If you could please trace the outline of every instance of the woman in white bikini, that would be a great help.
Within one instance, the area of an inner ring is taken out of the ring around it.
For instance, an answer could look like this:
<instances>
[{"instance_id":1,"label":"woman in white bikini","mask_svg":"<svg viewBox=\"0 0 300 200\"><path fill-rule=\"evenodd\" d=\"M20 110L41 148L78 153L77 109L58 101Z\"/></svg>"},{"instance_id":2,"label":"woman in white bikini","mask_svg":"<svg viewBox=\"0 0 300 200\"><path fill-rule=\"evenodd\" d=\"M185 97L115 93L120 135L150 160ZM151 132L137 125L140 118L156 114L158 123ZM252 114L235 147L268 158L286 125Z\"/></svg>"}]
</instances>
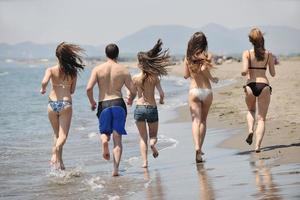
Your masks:
<instances>
[{"instance_id":1,"label":"woman in white bikini","mask_svg":"<svg viewBox=\"0 0 300 200\"><path fill-rule=\"evenodd\" d=\"M216 83L218 82L218 78L211 76L210 70L212 67L211 60L211 56L207 52L207 40L205 35L201 32L195 32L191 38L188 43L187 51L185 60L184 64L185 70L184 79L190 78L189 104L192 120L192 134L193 136L196 154L196 163L199 163L203 161L202 157L203 153L202 151L202 147L206 132L206 121L209 110L212 103L213 97L210 81Z\"/></svg>"},{"instance_id":2,"label":"woman in white bikini","mask_svg":"<svg viewBox=\"0 0 300 200\"><path fill-rule=\"evenodd\" d=\"M57 46L56 52L56 56L58 60L58 64L52 67L47 68L42 82L41 91L40 89L41 94L45 94L48 83L51 79L52 88L49 94L48 112L48 116L54 132L54 141L52 150L51 165L58 169L64 170L65 168L62 158L63 146L65 144L68 134L71 122L72 114L72 99L71 95L74 93L76 85L77 75L79 71L83 70L83 66L84 67L80 53L84 50L78 46L63 42Z\"/></svg>"},{"instance_id":3,"label":"woman in white bikini","mask_svg":"<svg viewBox=\"0 0 300 200\"><path fill-rule=\"evenodd\" d=\"M256 101L257 103L257 126L255 132L256 139L255 148L255 152L259 153L260 151L261 144L265 131L265 122L269 104L270 102L270 97L272 89L267 78L266 73L267 67L269 68L269 72L272 77L276 76L275 75L274 60L272 55L270 51L265 50L264 43L264 38L262 32L257 28L253 28L249 34L249 41L253 44L254 48L253 50L247 50L243 52L243 69L241 75L243 76L247 76L247 81L246 86L244 86L245 95L245 99L247 106L248 110L247 117L248 129L249 133L246 142L251 146L254 130L256 107Z\"/></svg>"}]
</instances>

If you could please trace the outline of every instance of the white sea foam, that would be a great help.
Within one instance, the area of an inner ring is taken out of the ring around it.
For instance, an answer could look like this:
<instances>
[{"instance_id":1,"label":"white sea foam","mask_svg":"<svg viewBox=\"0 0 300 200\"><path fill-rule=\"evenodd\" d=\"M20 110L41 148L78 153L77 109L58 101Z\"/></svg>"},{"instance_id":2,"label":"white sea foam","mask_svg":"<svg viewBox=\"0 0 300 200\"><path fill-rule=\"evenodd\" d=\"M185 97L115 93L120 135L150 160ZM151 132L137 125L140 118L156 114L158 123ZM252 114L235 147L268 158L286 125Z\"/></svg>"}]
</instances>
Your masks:
<instances>
[{"instance_id":1,"label":"white sea foam","mask_svg":"<svg viewBox=\"0 0 300 200\"><path fill-rule=\"evenodd\" d=\"M113 195L107 195L108 199L109 200L119 200L120 198L120 196L116 195L111 196Z\"/></svg>"},{"instance_id":2,"label":"white sea foam","mask_svg":"<svg viewBox=\"0 0 300 200\"><path fill-rule=\"evenodd\" d=\"M89 139L96 137L98 134L96 132L92 132L88 134L88 138L91 138Z\"/></svg>"},{"instance_id":3,"label":"white sea foam","mask_svg":"<svg viewBox=\"0 0 300 200\"><path fill-rule=\"evenodd\" d=\"M148 188L152 181L152 179L151 179L144 184L144 188Z\"/></svg>"},{"instance_id":4,"label":"white sea foam","mask_svg":"<svg viewBox=\"0 0 300 200\"><path fill-rule=\"evenodd\" d=\"M82 182L86 185L93 191L96 190L103 189L105 184L105 181L103 180L98 176L97 177L93 177L89 179L86 179Z\"/></svg>"},{"instance_id":5,"label":"white sea foam","mask_svg":"<svg viewBox=\"0 0 300 200\"><path fill-rule=\"evenodd\" d=\"M80 127L76 127L75 130L80 131L86 130L85 129L85 127L81 126Z\"/></svg>"},{"instance_id":6,"label":"white sea foam","mask_svg":"<svg viewBox=\"0 0 300 200\"><path fill-rule=\"evenodd\" d=\"M158 143L168 143L171 145L168 145L165 147L159 150L161 151L172 148L176 148L176 147L178 144L180 142L175 139L168 137L164 135L159 135L158 138Z\"/></svg>"}]
</instances>

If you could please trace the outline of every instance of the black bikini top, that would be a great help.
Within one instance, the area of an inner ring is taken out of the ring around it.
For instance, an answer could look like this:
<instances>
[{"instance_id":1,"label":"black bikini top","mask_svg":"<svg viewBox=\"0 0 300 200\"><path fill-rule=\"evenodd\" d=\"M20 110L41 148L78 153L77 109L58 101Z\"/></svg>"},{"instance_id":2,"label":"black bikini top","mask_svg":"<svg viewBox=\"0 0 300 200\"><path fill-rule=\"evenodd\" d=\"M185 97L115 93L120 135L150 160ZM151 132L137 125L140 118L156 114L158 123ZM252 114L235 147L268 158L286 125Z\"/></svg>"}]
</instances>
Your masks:
<instances>
[{"instance_id":1,"label":"black bikini top","mask_svg":"<svg viewBox=\"0 0 300 200\"><path fill-rule=\"evenodd\" d=\"M266 70L267 69L266 65L267 66L269 58L269 54L268 52L267 60L263 68L259 67L252 67L251 64L251 55L249 50L248 49L249 55L249 69L255 69Z\"/></svg>"}]
</instances>

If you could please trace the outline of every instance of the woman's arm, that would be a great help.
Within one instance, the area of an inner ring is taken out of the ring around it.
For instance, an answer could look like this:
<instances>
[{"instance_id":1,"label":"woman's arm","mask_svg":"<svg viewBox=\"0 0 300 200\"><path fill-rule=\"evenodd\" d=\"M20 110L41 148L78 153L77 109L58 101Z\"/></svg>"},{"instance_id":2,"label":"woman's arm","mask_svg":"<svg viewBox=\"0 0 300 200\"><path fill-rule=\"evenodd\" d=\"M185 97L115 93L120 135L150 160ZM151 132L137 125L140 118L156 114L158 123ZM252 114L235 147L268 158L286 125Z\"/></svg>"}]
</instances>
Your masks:
<instances>
[{"instance_id":1,"label":"woman's arm","mask_svg":"<svg viewBox=\"0 0 300 200\"><path fill-rule=\"evenodd\" d=\"M186 57L184 60L184 64L183 62L184 66L184 78L186 79L190 77L190 72L188 67Z\"/></svg>"},{"instance_id":2,"label":"woman's arm","mask_svg":"<svg viewBox=\"0 0 300 200\"><path fill-rule=\"evenodd\" d=\"M242 76L246 76L248 74L249 64L249 53L248 51L244 51L242 57L243 64L243 68L241 74Z\"/></svg>"},{"instance_id":3,"label":"woman's arm","mask_svg":"<svg viewBox=\"0 0 300 200\"><path fill-rule=\"evenodd\" d=\"M159 93L160 97L160 101L159 102L160 104L164 104L164 92L162 88L160 83L160 79L158 78L157 77L156 87Z\"/></svg>"},{"instance_id":4,"label":"woman's arm","mask_svg":"<svg viewBox=\"0 0 300 200\"><path fill-rule=\"evenodd\" d=\"M272 53L269 53L269 59L268 63L269 67L269 72L272 77L274 77L276 73L275 70L275 66L274 68L275 64L275 61L273 56Z\"/></svg>"},{"instance_id":5,"label":"woman's arm","mask_svg":"<svg viewBox=\"0 0 300 200\"><path fill-rule=\"evenodd\" d=\"M211 81L214 83L218 83L219 79L217 77L213 77L210 72L209 68L207 66L203 65L201 68L202 73Z\"/></svg>"},{"instance_id":6,"label":"woman's arm","mask_svg":"<svg viewBox=\"0 0 300 200\"><path fill-rule=\"evenodd\" d=\"M46 69L44 77L42 81L41 86L40 92L41 94L45 94L46 93L46 89L49 81L51 77L51 68L47 68L49 69Z\"/></svg>"},{"instance_id":7,"label":"woman's arm","mask_svg":"<svg viewBox=\"0 0 300 200\"><path fill-rule=\"evenodd\" d=\"M77 79L77 75L73 80L71 86L71 92L70 90L71 94L74 94L76 87Z\"/></svg>"},{"instance_id":8,"label":"woman's arm","mask_svg":"<svg viewBox=\"0 0 300 200\"><path fill-rule=\"evenodd\" d=\"M97 105L97 104L94 99L93 95L93 91L94 85L95 85L97 81L97 76L96 71L97 70L93 69L88 83L87 86L86 91L91 107L92 110L95 110Z\"/></svg>"}]
</instances>

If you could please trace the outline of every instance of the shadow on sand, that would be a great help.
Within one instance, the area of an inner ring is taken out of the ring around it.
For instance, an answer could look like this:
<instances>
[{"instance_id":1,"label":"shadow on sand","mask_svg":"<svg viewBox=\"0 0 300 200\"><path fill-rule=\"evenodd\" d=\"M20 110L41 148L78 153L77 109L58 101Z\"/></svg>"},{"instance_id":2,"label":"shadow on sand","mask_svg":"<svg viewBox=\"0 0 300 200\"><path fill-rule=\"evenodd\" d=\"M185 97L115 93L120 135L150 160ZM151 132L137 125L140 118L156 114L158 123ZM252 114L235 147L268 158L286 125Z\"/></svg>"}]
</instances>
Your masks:
<instances>
[{"instance_id":1,"label":"shadow on sand","mask_svg":"<svg viewBox=\"0 0 300 200\"><path fill-rule=\"evenodd\" d=\"M293 147L300 147L300 143L291 143L293 144L285 145L277 145L269 146L261 148L261 151L270 151L276 149L286 148ZM248 150L250 151L244 151L236 153L236 155L246 155L256 151L252 150Z\"/></svg>"}]
</instances>

